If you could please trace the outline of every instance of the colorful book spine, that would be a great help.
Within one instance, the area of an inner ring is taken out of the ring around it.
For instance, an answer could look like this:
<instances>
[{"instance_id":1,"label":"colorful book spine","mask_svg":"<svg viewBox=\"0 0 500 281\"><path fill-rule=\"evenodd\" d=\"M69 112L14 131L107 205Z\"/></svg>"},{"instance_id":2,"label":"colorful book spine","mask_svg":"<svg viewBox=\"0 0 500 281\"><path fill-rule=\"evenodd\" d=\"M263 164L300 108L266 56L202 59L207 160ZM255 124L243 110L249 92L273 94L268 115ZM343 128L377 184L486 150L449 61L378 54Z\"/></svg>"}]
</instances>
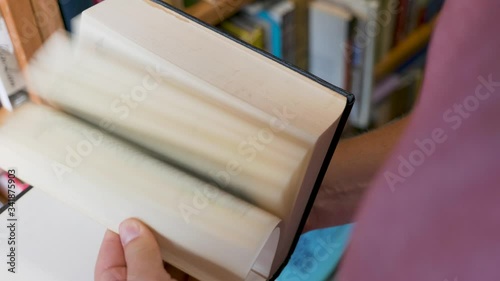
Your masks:
<instances>
[{"instance_id":1,"label":"colorful book spine","mask_svg":"<svg viewBox=\"0 0 500 281\"><path fill-rule=\"evenodd\" d=\"M409 0L399 0L399 5L397 17L395 30L394 34L393 45L392 47L394 47L400 42L404 39L405 35L406 25L407 16L409 7Z\"/></svg>"},{"instance_id":2,"label":"colorful book spine","mask_svg":"<svg viewBox=\"0 0 500 281\"><path fill-rule=\"evenodd\" d=\"M26 86L18 63L14 53L14 47L7 29L4 18L0 15L0 101L3 107L10 111L13 111L12 99L11 97L15 95L20 91L25 92Z\"/></svg>"},{"instance_id":3,"label":"colorful book spine","mask_svg":"<svg viewBox=\"0 0 500 281\"><path fill-rule=\"evenodd\" d=\"M79 15L85 10L93 5L95 3L91 0L59 0L60 9L61 11L64 24L67 30L71 32L72 31L71 24L71 20L75 17Z\"/></svg>"},{"instance_id":4,"label":"colorful book spine","mask_svg":"<svg viewBox=\"0 0 500 281\"><path fill-rule=\"evenodd\" d=\"M310 31L309 48L310 52L309 63L309 71L315 75L337 86L345 89L349 68L345 66L349 58L345 47L350 45L350 32L353 19L352 13L345 9L335 4L323 1L313 1L310 6L309 25Z\"/></svg>"},{"instance_id":5,"label":"colorful book spine","mask_svg":"<svg viewBox=\"0 0 500 281\"><path fill-rule=\"evenodd\" d=\"M296 45L295 38L296 34L295 29L296 29L295 22L296 11L295 9L294 2L286 1L284 6L281 8L285 10L280 14L282 14L281 19L282 41L282 50L284 62L285 61L292 64L296 64Z\"/></svg>"},{"instance_id":6,"label":"colorful book spine","mask_svg":"<svg viewBox=\"0 0 500 281\"><path fill-rule=\"evenodd\" d=\"M294 37L295 61L295 65L300 68L306 70L308 69L308 44L309 40L308 27L308 9L309 1L297 0L293 0L295 8L294 17L293 30L294 28Z\"/></svg>"},{"instance_id":7,"label":"colorful book spine","mask_svg":"<svg viewBox=\"0 0 500 281\"><path fill-rule=\"evenodd\" d=\"M293 2L288 0L283 0L281 1L269 1L262 3L258 3L252 4L244 8L244 12L259 21L263 27L266 35L265 38L265 49L270 53L279 58L283 59L289 63L295 63L295 42L294 15L295 7Z\"/></svg>"},{"instance_id":8,"label":"colorful book spine","mask_svg":"<svg viewBox=\"0 0 500 281\"><path fill-rule=\"evenodd\" d=\"M264 30L262 26L257 22L251 18L243 14L239 14L221 23L220 28L225 31L229 34L251 45L260 49L264 49Z\"/></svg>"},{"instance_id":9,"label":"colorful book spine","mask_svg":"<svg viewBox=\"0 0 500 281\"><path fill-rule=\"evenodd\" d=\"M270 53L279 58L283 58L282 51L282 45L281 26L278 21L275 21L269 10L263 10L257 15L261 20L267 23L268 27L267 32L268 30L268 44L267 49Z\"/></svg>"}]
</instances>

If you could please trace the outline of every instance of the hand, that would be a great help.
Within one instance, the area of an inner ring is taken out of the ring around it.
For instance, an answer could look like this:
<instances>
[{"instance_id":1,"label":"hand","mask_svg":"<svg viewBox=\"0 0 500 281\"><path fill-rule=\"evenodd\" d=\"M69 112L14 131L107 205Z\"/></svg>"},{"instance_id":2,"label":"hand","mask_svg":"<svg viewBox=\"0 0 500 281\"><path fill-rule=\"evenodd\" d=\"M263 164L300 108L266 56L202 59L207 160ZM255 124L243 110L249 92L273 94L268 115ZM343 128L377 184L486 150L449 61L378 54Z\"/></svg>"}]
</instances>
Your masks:
<instances>
[{"instance_id":1,"label":"hand","mask_svg":"<svg viewBox=\"0 0 500 281\"><path fill-rule=\"evenodd\" d=\"M158 244L153 234L146 225L135 219L131 219L124 221L119 228L120 236L108 230L106 233L102 243L95 269L95 281L176 281L167 272L164 268Z\"/></svg>"}]
</instances>

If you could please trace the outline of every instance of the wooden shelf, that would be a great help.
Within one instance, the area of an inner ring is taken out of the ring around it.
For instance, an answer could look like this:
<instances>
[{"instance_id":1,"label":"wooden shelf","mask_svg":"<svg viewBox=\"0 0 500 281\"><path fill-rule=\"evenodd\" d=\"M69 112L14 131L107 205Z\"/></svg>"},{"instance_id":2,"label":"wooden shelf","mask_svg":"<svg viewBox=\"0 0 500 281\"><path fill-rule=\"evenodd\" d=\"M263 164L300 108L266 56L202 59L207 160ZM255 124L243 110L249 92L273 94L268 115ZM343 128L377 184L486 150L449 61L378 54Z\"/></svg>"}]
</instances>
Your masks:
<instances>
[{"instance_id":1,"label":"wooden shelf","mask_svg":"<svg viewBox=\"0 0 500 281\"><path fill-rule=\"evenodd\" d=\"M191 15L198 18L207 23L211 25L215 25L221 22L236 13L243 6L253 1L251 0L200 0L199 2L190 7L186 8L186 12Z\"/></svg>"},{"instance_id":2,"label":"wooden shelf","mask_svg":"<svg viewBox=\"0 0 500 281\"><path fill-rule=\"evenodd\" d=\"M429 41L436 22L437 17L428 23L423 25L416 30L389 52L375 67L374 73L375 77L375 81L379 81L387 75L395 71L400 65L408 60L426 46Z\"/></svg>"}]
</instances>

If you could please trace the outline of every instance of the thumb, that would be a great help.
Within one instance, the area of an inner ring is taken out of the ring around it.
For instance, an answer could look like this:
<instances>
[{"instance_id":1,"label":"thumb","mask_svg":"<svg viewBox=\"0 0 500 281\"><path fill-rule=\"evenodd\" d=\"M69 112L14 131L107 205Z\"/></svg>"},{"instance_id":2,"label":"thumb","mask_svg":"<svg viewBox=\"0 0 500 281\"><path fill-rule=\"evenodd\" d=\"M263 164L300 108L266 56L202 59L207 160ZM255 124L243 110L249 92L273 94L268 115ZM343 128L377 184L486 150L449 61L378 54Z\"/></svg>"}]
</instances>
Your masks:
<instances>
[{"instance_id":1,"label":"thumb","mask_svg":"<svg viewBox=\"0 0 500 281\"><path fill-rule=\"evenodd\" d=\"M173 281L168 273L164 269L159 247L157 242L152 232L141 222L135 219L130 219L123 222L120 226L119 232L124 251L127 269L127 281Z\"/></svg>"}]
</instances>

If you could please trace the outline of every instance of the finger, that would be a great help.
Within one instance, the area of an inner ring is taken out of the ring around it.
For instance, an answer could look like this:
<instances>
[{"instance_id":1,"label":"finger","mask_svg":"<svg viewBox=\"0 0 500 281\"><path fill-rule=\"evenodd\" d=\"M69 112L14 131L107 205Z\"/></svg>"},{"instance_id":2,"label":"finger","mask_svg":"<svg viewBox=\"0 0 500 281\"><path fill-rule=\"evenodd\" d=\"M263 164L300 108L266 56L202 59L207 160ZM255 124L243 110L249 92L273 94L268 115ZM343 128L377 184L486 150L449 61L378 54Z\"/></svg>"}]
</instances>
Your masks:
<instances>
[{"instance_id":1,"label":"finger","mask_svg":"<svg viewBox=\"0 0 500 281\"><path fill-rule=\"evenodd\" d=\"M120 239L119 235L109 230L105 234L99 253L96 264L94 277L95 281L109 281L126 280L127 274L126 265L123 248Z\"/></svg>"},{"instance_id":2,"label":"finger","mask_svg":"<svg viewBox=\"0 0 500 281\"><path fill-rule=\"evenodd\" d=\"M159 246L153 234L146 225L135 219L130 219L123 222L120 226L120 237L124 249L126 264L127 262L128 280L132 281L147 280L159 280L164 281L171 280L170 276L164 269Z\"/></svg>"}]
</instances>

